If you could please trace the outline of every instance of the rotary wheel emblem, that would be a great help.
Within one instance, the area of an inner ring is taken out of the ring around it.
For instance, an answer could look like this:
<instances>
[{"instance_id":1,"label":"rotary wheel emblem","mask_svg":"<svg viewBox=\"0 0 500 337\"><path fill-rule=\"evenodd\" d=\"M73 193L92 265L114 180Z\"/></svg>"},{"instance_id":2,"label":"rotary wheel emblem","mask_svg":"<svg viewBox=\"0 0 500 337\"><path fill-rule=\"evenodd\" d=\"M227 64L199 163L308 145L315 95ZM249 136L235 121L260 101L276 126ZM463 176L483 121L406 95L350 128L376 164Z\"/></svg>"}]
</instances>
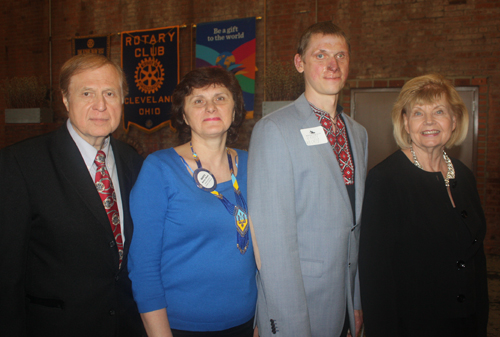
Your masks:
<instances>
[{"instance_id":1,"label":"rotary wheel emblem","mask_svg":"<svg viewBox=\"0 0 500 337\"><path fill-rule=\"evenodd\" d=\"M158 59L152 58L148 58L142 60L138 65L135 72L135 81L138 88L140 90L144 93L150 94L154 93L159 90L163 83L164 75L164 70L161 64Z\"/></svg>"}]
</instances>

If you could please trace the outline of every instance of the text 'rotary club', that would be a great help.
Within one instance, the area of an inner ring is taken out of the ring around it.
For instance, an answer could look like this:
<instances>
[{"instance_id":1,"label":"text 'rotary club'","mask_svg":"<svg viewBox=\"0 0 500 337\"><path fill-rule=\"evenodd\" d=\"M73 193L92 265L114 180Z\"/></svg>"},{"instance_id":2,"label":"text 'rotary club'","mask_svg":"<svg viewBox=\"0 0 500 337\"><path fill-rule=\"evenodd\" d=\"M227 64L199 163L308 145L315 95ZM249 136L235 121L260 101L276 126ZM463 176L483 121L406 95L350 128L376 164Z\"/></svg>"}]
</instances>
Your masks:
<instances>
[{"instance_id":1,"label":"text 'rotary club'","mask_svg":"<svg viewBox=\"0 0 500 337\"><path fill-rule=\"evenodd\" d=\"M139 47L134 50L134 55L136 58L154 56L160 56L164 55L165 51L165 46L154 46L158 43L166 43L165 39L166 39L168 34L169 41L172 42L176 32L169 32L169 33L150 34L139 35L133 36L129 36L125 37L125 46L139 45L144 44L150 44L152 45L149 49L144 47Z\"/></svg>"}]
</instances>

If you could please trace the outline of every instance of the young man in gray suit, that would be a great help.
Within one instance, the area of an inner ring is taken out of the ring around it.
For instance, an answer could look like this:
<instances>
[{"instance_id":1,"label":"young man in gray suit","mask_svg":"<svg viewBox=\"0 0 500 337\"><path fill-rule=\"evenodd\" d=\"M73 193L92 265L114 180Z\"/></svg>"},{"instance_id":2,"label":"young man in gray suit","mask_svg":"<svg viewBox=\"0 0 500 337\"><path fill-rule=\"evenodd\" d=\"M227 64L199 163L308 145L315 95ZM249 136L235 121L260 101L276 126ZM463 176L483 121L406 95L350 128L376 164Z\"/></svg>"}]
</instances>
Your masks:
<instances>
[{"instance_id":1,"label":"young man in gray suit","mask_svg":"<svg viewBox=\"0 0 500 337\"><path fill-rule=\"evenodd\" d=\"M293 103L265 117L256 124L251 137L248 167L248 201L261 260L261 265L257 279L259 291L257 310L257 322L261 336L335 337L348 335L348 330L358 333L362 324L357 267L360 217L367 163L367 131L343 112L337 100L348 76L350 54L348 41L343 31L331 22L322 22L309 27L302 35L294 61L297 70L305 76L305 92Z\"/></svg>"}]
</instances>

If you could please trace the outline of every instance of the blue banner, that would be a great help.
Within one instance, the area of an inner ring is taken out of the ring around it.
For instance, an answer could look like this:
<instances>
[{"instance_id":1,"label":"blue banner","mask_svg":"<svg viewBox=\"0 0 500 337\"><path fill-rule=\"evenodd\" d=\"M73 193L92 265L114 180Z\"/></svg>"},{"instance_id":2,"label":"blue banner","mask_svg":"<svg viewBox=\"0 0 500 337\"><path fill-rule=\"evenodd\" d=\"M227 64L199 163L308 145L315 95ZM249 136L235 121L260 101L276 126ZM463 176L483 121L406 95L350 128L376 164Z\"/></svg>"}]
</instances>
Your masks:
<instances>
[{"instance_id":1,"label":"blue banner","mask_svg":"<svg viewBox=\"0 0 500 337\"><path fill-rule=\"evenodd\" d=\"M122 67L126 75L129 88L129 95L125 98L124 111L124 127L127 133L131 124L146 132L153 132L171 123L171 103L172 93L179 81L179 54L178 41L179 26L172 26L163 28L147 30L122 32L121 36L122 58Z\"/></svg>"},{"instance_id":2,"label":"blue banner","mask_svg":"<svg viewBox=\"0 0 500 337\"><path fill-rule=\"evenodd\" d=\"M90 53L103 55L109 58L110 56L110 36L86 36L84 37L76 37L72 39L72 54L75 55L86 54Z\"/></svg>"},{"instance_id":3,"label":"blue banner","mask_svg":"<svg viewBox=\"0 0 500 337\"><path fill-rule=\"evenodd\" d=\"M196 67L215 66L220 66L234 73L243 91L243 95L247 112L247 118L252 118L254 109L255 79L255 48L255 18L249 18L207 23L201 23L197 25L196 40Z\"/></svg>"}]
</instances>

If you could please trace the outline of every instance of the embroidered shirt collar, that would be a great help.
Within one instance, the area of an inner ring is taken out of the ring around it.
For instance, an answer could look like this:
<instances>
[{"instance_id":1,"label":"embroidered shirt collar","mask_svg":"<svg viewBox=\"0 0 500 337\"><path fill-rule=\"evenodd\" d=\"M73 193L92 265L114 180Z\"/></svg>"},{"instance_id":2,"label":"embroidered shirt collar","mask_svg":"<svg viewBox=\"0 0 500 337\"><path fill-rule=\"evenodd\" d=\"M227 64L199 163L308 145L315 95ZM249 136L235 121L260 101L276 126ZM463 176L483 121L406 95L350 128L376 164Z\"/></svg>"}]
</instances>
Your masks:
<instances>
[{"instance_id":1,"label":"embroidered shirt collar","mask_svg":"<svg viewBox=\"0 0 500 337\"><path fill-rule=\"evenodd\" d=\"M314 113L318 115L318 114L324 117L330 118L330 114L327 112L317 107L312 103L308 101L309 104ZM336 113L335 117L336 117L343 113L343 108L341 105L337 104L336 109Z\"/></svg>"}]
</instances>

